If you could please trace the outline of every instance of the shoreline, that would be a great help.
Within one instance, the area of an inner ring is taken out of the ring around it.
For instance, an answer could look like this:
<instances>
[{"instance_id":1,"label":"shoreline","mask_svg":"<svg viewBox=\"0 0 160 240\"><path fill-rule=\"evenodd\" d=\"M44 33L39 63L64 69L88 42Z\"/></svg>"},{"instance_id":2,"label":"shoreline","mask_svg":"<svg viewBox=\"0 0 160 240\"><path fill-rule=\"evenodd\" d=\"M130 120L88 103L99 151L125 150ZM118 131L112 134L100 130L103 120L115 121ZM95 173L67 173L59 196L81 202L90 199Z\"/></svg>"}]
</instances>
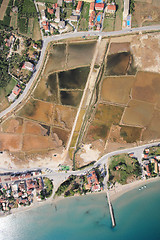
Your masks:
<instances>
[{"instance_id":1,"label":"shoreline","mask_svg":"<svg viewBox=\"0 0 160 240\"><path fill-rule=\"evenodd\" d=\"M100 192L96 192L92 193L90 192L85 195L73 196L68 197L60 196L53 198L52 196L50 199L43 201L34 203L29 206L19 208L15 208L11 210L7 213L1 213L0 217L5 217L11 215L15 215L15 214L31 210L48 204L53 205L56 207L56 203L65 199L70 199L72 198L84 196L91 195L105 194L106 192L106 190L104 190ZM110 200L113 201L114 201L118 198L124 194L133 190L140 187L140 186L150 184L148 183L160 181L160 177L156 177L156 178L147 179L143 180L138 180L128 184L122 185L120 185L109 191Z\"/></svg>"},{"instance_id":2,"label":"shoreline","mask_svg":"<svg viewBox=\"0 0 160 240\"><path fill-rule=\"evenodd\" d=\"M150 183L160 181L160 177L156 177L154 178L146 179L142 180L138 180L128 184L122 185L120 185L111 190L109 190L109 193L111 201L114 201L115 200L124 194L135 189L140 187L141 186L146 185Z\"/></svg>"}]
</instances>

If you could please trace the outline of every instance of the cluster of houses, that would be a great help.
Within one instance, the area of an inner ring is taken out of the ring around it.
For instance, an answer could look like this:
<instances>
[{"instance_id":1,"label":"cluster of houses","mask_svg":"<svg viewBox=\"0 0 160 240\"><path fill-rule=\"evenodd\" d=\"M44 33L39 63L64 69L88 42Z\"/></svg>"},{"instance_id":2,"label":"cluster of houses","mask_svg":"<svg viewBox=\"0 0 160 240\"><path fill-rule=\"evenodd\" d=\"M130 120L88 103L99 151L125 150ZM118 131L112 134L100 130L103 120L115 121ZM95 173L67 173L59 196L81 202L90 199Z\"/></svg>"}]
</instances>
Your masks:
<instances>
[{"instance_id":1,"label":"cluster of houses","mask_svg":"<svg viewBox=\"0 0 160 240\"><path fill-rule=\"evenodd\" d=\"M146 172L146 174L148 177L152 176L153 173L157 175L160 174L160 156L158 155L149 155L150 150L151 149L147 148L144 150L143 159L143 165ZM153 168L151 166L152 164Z\"/></svg>"},{"instance_id":2,"label":"cluster of houses","mask_svg":"<svg viewBox=\"0 0 160 240\"><path fill-rule=\"evenodd\" d=\"M33 201L35 196L39 202L40 199L41 201L41 191L45 188L44 184L43 179L40 175L41 175L41 171L33 171L31 172L15 174L11 173L12 174L2 175L0 177L0 209L3 211L8 211L13 208L17 208L23 206L29 206Z\"/></svg>"},{"instance_id":3,"label":"cluster of houses","mask_svg":"<svg viewBox=\"0 0 160 240\"><path fill-rule=\"evenodd\" d=\"M102 22L104 9L105 9L105 12L110 14L114 14L116 11L116 6L115 2L107 3L105 7L105 4L103 0L96 0L95 2L91 2L90 4L89 15L89 28L92 29L94 27L96 27L96 30L100 30L102 26Z\"/></svg>"},{"instance_id":4,"label":"cluster of houses","mask_svg":"<svg viewBox=\"0 0 160 240\"><path fill-rule=\"evenodd\" d=\"M87 187L85 188L91 190L91 192L96 192L101 190L101 188L96 174L95 170L91 170L87 175L87 180L88 184L84 187Z\"/></svg>"},{"instance_id":5,"label":"cluster of houses","mask_svg":"<svg viewBox=\"0 0 160 240\"><path fill-rule=\"evenodd\" d=\"M77 9L72 9L72 14L67 18L69 19L64 19L63 15L60 13L63 13L63 8L61 7L64 7L63 3L67 5L71 4L75 5L77 3L73 0L57 0L57 3L51 5L53 6L45 8L45 3L37 2L37 6L39 6L41 18L40 22L40 26L44 34L54 34L55 30L55 29L59 32L61 33L67 31L67 27L66 26L69 22L72 26L72 22L78 23L83 6L83 1L78 1L76 8ZM102 26L103 13L106 11L106 13L112 13L112 14L116 12L116 3L114 2L108 2L106 5L104 0L93 0L89 1L85 0L85 1L90 2L89 17L89 29L91 29L94 27L98 30L100 30ZM51 19L46 18L48 13L51 18Z\"/></svg>"}]
</instances>

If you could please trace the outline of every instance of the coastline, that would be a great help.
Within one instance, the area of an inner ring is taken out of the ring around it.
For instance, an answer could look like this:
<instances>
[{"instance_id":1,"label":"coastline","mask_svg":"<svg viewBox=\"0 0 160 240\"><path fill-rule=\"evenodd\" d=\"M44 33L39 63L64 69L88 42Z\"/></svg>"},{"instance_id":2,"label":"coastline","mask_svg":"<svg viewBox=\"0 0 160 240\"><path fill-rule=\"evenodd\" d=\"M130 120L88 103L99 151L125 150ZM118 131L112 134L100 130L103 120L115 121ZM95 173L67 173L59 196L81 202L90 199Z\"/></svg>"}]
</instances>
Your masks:
<instances>
[{"instance_id":1,"label":"coastline","mask_svg":"<svg viewBox=\"0 0 160 240\"><path fill-rule=\"evenodd\" d=\"M156 177L154 178L146 179L142 180L138 180L128 184L123 185L119 185L113 189L108 191L110 192L109 193L111 201L114 201L115 200L124 194L130 191L136 189L134 188L138 188L144 185L146 185L152 182L155 182L160 181L160 177Z\"/></svg>"},{"instance_id":2,"label":"coastline","mask_svg":"<svg viewBox=\"0 0 160 240\"><path fill-rule=\"evenodd\" d=\"M68 197L60 196L56 196L54 199L52 195L52 197L44 201L34 203L29 206L27 206L19 208L15 208L10 211L10 212L1 214L0 217L3 217L8 216L13 214L14 215L21 212L29 211L29 210L37 208L47 204L54 205L55 205L56 208L56 203L60 201L65 199L69 199L77 197L85 196L90 195L104 194L107 192L104 190L100 192L96 192L92 193L90 192L85 195L73 196ZM139 188L141 186L146 185L152 182L155 182L160 181L160 177L156 177L156 178L147 179L143 180L138 180L128 184L123 185L119 185L114 188L115 189L109 190L110 200L113 201L115 200L124 194L135 189L135 188Z\"/></svg>"}]
</instances>

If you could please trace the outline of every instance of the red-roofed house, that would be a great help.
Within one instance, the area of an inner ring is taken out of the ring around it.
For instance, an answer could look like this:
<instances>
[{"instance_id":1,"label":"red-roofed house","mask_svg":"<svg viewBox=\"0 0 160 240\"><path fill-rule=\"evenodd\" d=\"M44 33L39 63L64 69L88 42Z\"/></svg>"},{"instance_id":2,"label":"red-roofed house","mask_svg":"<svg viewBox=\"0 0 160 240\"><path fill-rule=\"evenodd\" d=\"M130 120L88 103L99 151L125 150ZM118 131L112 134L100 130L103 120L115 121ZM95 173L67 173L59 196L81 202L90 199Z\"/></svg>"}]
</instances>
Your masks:
<instances>
[{"instance_id":1,"label":"red-roofed house","mask_svg":"<svg viewBox=\"0 0 160 240\"><path fill-rule=\"evenodd\" d=\"M106 12L109 13L115 13L116 11L116 5L113 1L112 3L108 3L106 8Z\"/></svg>"},{"instance_id":2,"label":"red-roofed house","mask_svg":"<svg viewBox=\"0 0 160 240\"><path fill-rule=\"evenodd\" d=\"M76 9L76 13L80 14L82 6L82 1L78 1L78 4Z\"/></svg>"},{"instance_id":3,"label":"red-roofed house","mask_svg":"<svg viewBox=\"0 0 160 240\"><path fill-rule=\"evenodd\" d=\"M18 96L21 91L21 88L17 85L13 88L12 92L17 96Z\"/></svg>"},{"instance_id":4,"label":"red-roofed house","mask_svg":"<svg viewBox=\"0 0 160 240\"><path fill-rule=\"evenodd\" d=\"M96 24L94 23L95 15L95 11L92 11L92 12L89 19L89 26L92 27Z\"/></svg>"},{"instance_id":5,"label":"red-roofed house","mask_svg":"<svg viewBox=\"0 0 160 240\"><path fill-rule=\"evenodd\" d=\"M99 191L100 190L100 186L95 172L93 169L92 172L91 170L87 176L87 179L89 187L90 187L91 191Z\"/></svg>"},{"instance_id":6,"label":"red-roofed house","mask_svg":"<svg viewBox=\"0 0 160 240\"><path fill-rule=\"evenodd\" d=\"M43 25L43 29L47 32L49 32L49 23L47 21L43 21L42 24Z\"/></svg>"},{"instance_id":7,"label":"red-roofed house","mask_svg":"<svg viewBox=\"0 0 160 240\"><path fill-rule=\"evenodd\" d=\"M95 10L96 10L100 11L104 9L104 3L96 3L95 6Z\"/></svg>"},{"instance_id":8,"label":"red-roofed house","mask_svg":"<svg viewBox=\"0 0 160 240\"><path fill-rule=\"evenodd\" d=\"M95 3L93 2L90 3L89 15L91 15L91 14L94 10Z\"/></svg>"},{"instance_id":9,"label":"red-roofed house","mask_svg":"<svg viewBox=\"0 0 160 240\"><path fill-rule=\"evenodd\" d=\"M149 168L149 165L147 165L149 164L145 165L147 173L148 176L152 176L151 175Z\"/></svg>"},{"instance_id":10,"label":"red-roofed house","mask_svg":"<svg viewBox=\"0 0 160 240\"><path fill-rule=\"evenodd\" d=\"M53 14L54 13L54 9L48 8L47 7L47 11L49 14Z\"/></svg>"}]
</instances>

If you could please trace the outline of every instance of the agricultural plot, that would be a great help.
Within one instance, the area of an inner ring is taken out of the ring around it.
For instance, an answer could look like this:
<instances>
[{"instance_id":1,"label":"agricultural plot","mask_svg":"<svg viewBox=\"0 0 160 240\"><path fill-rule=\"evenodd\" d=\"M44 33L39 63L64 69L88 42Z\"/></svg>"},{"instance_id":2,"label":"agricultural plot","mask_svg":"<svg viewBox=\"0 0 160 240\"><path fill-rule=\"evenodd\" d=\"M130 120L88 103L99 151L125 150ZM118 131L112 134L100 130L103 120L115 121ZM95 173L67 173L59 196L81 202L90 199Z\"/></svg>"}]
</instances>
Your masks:
<instances>
[{"instance_id":1,"label":"agricultural plot","mask_svg":"<svg viewBox=\"0 0 160 240\"><path fill-rule=\"evenodd\" d=\"M47 77L48 75L49 74L54 73L52 72L57 71L64 70L66 61L66 45L64 44L57 44L59 45L54 45L50 50L50 52L48 60L46 65L45 70L43 74L43 77Z\"/></svg>"},{"instance_id":2,"label":"agricultural plot","mask_svg":"<svg viewBox=\"0 0 160 240\"><path fill-rule=\"evenodd\" d=\"M160 98L160 74L156 73L146 72L138 72L136 76L136 81L135 81L132 93L132 97L135 99L147 102L154 103L158 103Z\"/></svg>"},{"instance_id":3,"label":"agricultural plot","mask_svg":"<svg viewBox=\"0 0 160 240\"><path fill-rule=\"evenodd\" d=\"M112 42L110 46L109 55L110 55L122 52L129 52L130 50L130 42L126 42L122 43L124 42L120 43L116 43Z\"/></svg>"},{"instance_id":4,"label":"agricultural plot","mask_svg":"<svg viewBox=\"0 0 160 240\"><path fill-rule=\"evenodd\" d=\"M5 121L2 125L3 132L8 133L13 133L22 134L24 125L24 122L22 118L16 117L18 118L12 118Z\"/></svg>"},{"instance_id":5,"label":"agricultural plot","mask_svg":"<svg viewBox=\"0 0 160 240\"><path fill-rule=\"evenodd\" d=\"M94 41L90 41L86 42L70 43L68 46L68 63L67 61L68 68L81 66L85 66L90 65L91 62L93 57L94 51L96 46L96 42Z\"/></svg>"},{"instance_id":6,"label":"agricultural plot","mask_svg":"<svg viewBox=\"0 0 160 240\"><path fill-rule=\"evenodd\" d=\"M110 55L107 57L107 61L106 74L107 76L114 75L123 75L127 74L131 59L131 55L130 52L124 52L122 53L121 53Z\"/></svg>"},{"instance_id":7,"label":"agricultural plot","mask_svg":"<svg viewBox=\"0 0 160 240\"><path fill-rule=\"evenodd\" d=\"M122 22L123 16L124 2L123 0L116 0L116 5L118 6L117 9L116 14L115 25L115 29L113 30L117 31L122 29Z\"/></svg>"},{"instance_id":8,"label":"agricultural plot","mask_svg":"<svg viewBox=\"0 0 160 240\"><path fill-rule=\"evenodd\" d=\"M60 93L61 101L62 105L68 105L76 107L78 107L79 104L83 93L82 91L61 91Z\"/></svg>"},{"instance_id":9,"label":"agricultural plot","mask_svg":"<svg viewBox=\"0 0 160 240\"><path fill-rule=\"evenodd\" d=\"M0 133L0 139L1 151L7 150L11 152L21 151L19 150L21 150L21 146L22 138L19 134L3 133Z\"/></svg>"},{"instance_id":10,"label":"agricultural plot","mask_svg":"<svg viewBox=\"0 0 160 240\"><path fill-rule=\"evenodd\" d=\"M34 120L42 122L49 124L52 124L53 116L53 112L54 106L50 103L30 99L27 103L19 112L19 116Z\"/></svg>"},{"instance_id":11,"label":"agricultural plot","mask_svg":"<svg viewBox=\"0 0 160 240\"><path fill-rule=\"evenodd\" d=\"M128 143L133 143L139 141L140 141L142 130L142 128L133 127L125 126L121 126L120 131L120 135L123 139L125 141Z\"/></svg>"},{"instance_id":12,"label":"agricultural plot","mask_svg":"<svg viewBox=\"0 0 160 240\"><path fill-rule=\"evenodd\" d=\"M127 104L130 99L131 89L135 80L136 79L132 76L122 76L120 77L108 77L103 80L102 88L101 92L101 96L104 101L110 102L114 103Z\"/></svg>"},{"instance_id":13,"label":"agricultural plot","mask_svg":"<svg viewBox=\"0 0 160 240\"><path fill-rule=\"evenodd\" d=\"M41 125L38 123L37 123L30 121L26 121L24 134L39 135L46 136L47 134L47 129L46 129Z\"/></svg>"},{"instance_id":14,"label":"agricultural plot","mask_svg":"<svg viewBox=\"0 0 160 240\"><path fill-rule=\"evenodd\" d=\"M56 127L52 127L52 133L55 134L53 133L57 134L58 138L62 140L63 145L65 145L67 142L70 132L69 130L66 130L62 128Z\"/></svg>"},{"instance_id":15,"label":"agricultural plot","mask_svg":"<svg viewBox=\"0 0 160 240\"><path fill-rule=\"evenodd\" d=\"M89 10L90 4L86 2L85 3L84 1L83 6L80 17L79 21L78 30L79 31L86 31L88 30L89 16Z\"/></svg>"},{"instance_id":16,"label":"agricultural plot","mask_svg":"<svg viewBox=\"0 0 160 240\"><path fill-rule=\"evenodd\" d=\"M71 130L73 125L77 110L78 109L76 109L72 107L59 105L55 105L55 112L54 116L53 125L57 126L62 128Z\"/></svg>"},{"instance_id":17,"label":"agricultural plot","mask_svg":"<svg viewBox=\"0 0 160 240\"><path fill-rule=\"evenodd\" d=\"M135 126L139 126L143 127L148 125L152 117L154 110L154 105L150 103L140 101L136 100L131 100L125 110L122 121L123 124Z\"/></svg>"}]
</instances>

